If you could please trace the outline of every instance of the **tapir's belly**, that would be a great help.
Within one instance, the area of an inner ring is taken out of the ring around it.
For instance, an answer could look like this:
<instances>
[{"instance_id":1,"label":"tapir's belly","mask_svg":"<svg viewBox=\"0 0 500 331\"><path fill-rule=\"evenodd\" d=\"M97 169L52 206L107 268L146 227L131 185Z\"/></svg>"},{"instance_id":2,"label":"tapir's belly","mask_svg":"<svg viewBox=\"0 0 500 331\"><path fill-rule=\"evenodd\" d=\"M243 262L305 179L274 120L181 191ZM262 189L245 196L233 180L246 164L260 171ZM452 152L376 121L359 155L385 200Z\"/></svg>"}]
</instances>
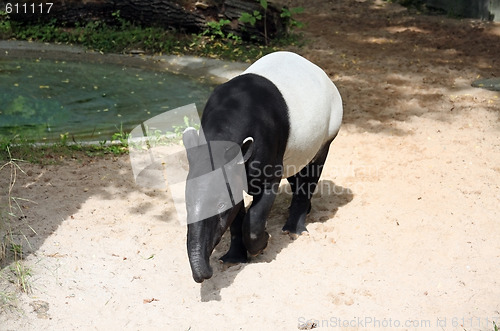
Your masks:
<instances>
[{"instance_id":1,"label":"tapir's belly","mask_svg":"<svg viewBox=\"0 0 500 331\"><path fill-rule=\"evenodd\" d=\"M282 94L288 108L288 114L290 125L289 135L283 161L284 171L283 178L292 176L298 172L312 160L324 144L334 138L339 130L342 118L342 101L338 90L323 70L307 60L293 53L283 52L275 52L261 59L247 69L244 73L253 73L265 77L275 84Z\"/></svg>"}]
</instances>

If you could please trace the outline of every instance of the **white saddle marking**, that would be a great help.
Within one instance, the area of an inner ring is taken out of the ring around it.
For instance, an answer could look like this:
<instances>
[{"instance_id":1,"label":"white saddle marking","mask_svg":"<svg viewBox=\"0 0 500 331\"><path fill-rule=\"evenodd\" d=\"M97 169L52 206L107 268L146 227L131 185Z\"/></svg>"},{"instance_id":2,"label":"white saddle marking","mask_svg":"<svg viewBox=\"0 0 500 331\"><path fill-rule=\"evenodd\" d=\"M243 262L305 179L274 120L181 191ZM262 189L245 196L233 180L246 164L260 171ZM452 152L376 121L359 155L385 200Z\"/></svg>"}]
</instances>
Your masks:
<instances>
[{"instance_id":1,"label":"white saddle marking","mask_svg":"<svg viewBox=\"0 0 500 331\"><path fill-rule=\"evenodd\" d=\"M342 100L337 88L323 70L303 57L291 52L275 52L261 58L247 69L243 74L250 73L256 74L266 78L275 84L281 93L288 107L288 113L290 124L290 130L284 157L284 178L294 175L311 161L323 145L337 134L340 128L343 113Z\"/></svg>"}]
</instances>

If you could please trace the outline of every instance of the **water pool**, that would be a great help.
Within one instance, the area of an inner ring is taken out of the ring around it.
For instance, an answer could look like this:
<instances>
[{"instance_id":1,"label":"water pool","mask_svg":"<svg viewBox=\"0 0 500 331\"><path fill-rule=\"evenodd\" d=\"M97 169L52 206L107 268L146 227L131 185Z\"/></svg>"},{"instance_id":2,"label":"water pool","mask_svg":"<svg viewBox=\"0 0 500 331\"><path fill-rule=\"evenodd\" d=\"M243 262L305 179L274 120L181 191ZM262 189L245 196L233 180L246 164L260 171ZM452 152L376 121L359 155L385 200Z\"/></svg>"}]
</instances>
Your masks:
<instances>
[{"instance_id":1,"label":"water pool","mask_svg":"<svg viewBox=\"0 0 500 331\"><path fill-rule=\"evenodd\" d=\"M0 135L7 136L18 134L40 141L47 140L58 140L63 133L79 141L92 140L109 140L114 133L122 129L127 131L149 118L174 108L195 102L200 112L214 86L190 77L119 65L48 60L12 59L0 59Z\"/></svg>"}]
</instances>

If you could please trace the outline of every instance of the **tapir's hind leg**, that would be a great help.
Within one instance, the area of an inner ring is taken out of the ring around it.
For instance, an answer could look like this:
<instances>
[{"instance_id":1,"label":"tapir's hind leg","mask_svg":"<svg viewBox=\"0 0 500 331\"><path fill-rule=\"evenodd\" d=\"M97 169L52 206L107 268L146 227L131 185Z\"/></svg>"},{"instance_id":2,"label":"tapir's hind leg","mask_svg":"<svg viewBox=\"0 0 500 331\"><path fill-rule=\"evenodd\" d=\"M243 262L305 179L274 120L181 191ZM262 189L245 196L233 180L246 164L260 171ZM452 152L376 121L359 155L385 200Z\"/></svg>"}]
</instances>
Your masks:
<instances>
[{"instance_id":1,"label":"tapir's hind leg","mask_svg":"<svg viewBox=\"0 0 500 331\"><path fill-rule=\"evenodd\" d=\"M292 201L289 210L289 216L287 221L282 230L285 233L290 234L291 238L295 238L303 233L307 231L305 224L306 215L310 212L311 206L310 200L315 190L322 171L322 169L327 157L329 148L331 141L328 141L321 149L312 161L298 173L295 175L287 178L291 186L293 194Z\"/></svg>"}]
</instances>

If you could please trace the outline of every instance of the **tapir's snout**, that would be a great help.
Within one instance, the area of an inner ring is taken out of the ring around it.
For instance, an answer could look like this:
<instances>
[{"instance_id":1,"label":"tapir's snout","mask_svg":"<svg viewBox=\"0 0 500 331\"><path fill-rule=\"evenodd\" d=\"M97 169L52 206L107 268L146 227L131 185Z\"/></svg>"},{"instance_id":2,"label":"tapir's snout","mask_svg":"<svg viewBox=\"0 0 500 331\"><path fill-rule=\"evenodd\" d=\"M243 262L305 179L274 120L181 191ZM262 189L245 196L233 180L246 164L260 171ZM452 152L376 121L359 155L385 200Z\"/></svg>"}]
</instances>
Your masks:
<instances>
[{"instance_id":1,"label":"tapir's snout","mask_svg":"<svg viewBox=\"0 0 500 331\"><path fill-rule=\"evenodd\" d=\"M215 245L211 244L210 236L206 234L212 231L203 232L203 222L198 222L193 224L188 224L188 234L187 247L189 260L192 272L193 279L198 283L202 283L206 279L212 278L213 270L210 265L209 258Z\"/></svg>"},{"instance_id":2,"label":"tapir's snout","mask_svg":"<svg viewBox=\"0 0 500 331\"><path fill-rule=\"evenodd\" d=\"M198 245L194 245L198 247L188 248L188 252L193 278L197 283L202 283L206 279L211 278L213 274L213 270L210 265L209 258L210 254L204 249Z\"/></svg>"},{"instance_id":3,"label":"tapir's snout","mask_svg":"<svg viewBox=\"0 0 500 331\"><path fill-rule=\"evenodd\" d=\"M202 283L204 280L209 279L212 277L213 273L213 271L209 264L207 267L202 269L198 268L192 269L193 271L193 279L198 283Z\"/></svg>"}]
</instances>

